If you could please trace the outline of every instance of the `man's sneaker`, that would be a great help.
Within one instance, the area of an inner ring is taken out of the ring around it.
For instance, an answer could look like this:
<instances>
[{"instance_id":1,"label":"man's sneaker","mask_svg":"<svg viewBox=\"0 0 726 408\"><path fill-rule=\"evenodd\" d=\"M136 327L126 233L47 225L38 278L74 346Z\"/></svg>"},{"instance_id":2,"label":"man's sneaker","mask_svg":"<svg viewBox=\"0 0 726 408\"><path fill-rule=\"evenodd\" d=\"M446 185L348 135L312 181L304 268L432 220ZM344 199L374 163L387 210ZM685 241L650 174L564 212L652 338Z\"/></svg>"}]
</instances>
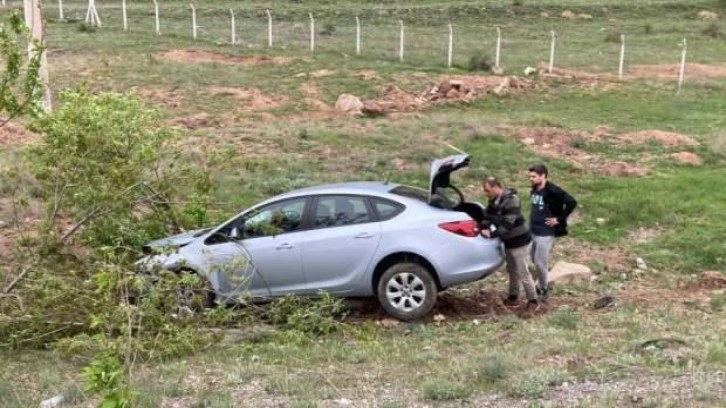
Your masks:
<instances>
[{"instance_id":1,"label":"man's sneaker","mask_svg":"<svg viewBox=\"0 0 726 408\"><path fill-rule=\"evenodd\" d=\"M517 303L518 297L515 295L510 295L502 302L507 306L513 306L517 305L518 301Z\"/></svg>"},{"instance_id":2,"label":"man's sneaker","mask_svg":"<svg viewBox=\"0 0 726 408\"><path fill-rule=\"evenodd\" d=\"M545 288L545 289L539 291L541 292L539 296L541 301L544 303L546 303L548 302L549 292L549 288Z\"/></svg>"}]
</instances>

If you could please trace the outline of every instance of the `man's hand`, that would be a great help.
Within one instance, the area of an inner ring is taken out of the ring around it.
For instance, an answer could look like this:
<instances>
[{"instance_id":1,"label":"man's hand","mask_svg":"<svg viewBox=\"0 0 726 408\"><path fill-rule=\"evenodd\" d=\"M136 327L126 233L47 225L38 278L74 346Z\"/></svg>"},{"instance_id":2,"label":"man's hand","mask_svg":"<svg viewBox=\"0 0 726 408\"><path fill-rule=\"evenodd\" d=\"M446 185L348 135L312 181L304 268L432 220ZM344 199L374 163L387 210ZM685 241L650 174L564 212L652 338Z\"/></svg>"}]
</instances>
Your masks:
<instances>
[{"instance_id":1,"label":"man's hand","mask_svg":"<svg viewBox=\"0 0 726 408\"><path fill-rule=\"evenodd\" d=\"M483 237L487 238L491 238L491 231L488 229L482 229L480 233Z\"/></svg>"},{"instance_id":2,"label":"man's hand","mask_svg":"<svg viewBox=\"0 0 726 408\"><path fill-rule=\"evenodd\" d=\"M553 227L559 224L559 222L557 218L551 217L553 218L546 218L545 220L545 224L550 227Z\"/></svg>"}]
</instances>

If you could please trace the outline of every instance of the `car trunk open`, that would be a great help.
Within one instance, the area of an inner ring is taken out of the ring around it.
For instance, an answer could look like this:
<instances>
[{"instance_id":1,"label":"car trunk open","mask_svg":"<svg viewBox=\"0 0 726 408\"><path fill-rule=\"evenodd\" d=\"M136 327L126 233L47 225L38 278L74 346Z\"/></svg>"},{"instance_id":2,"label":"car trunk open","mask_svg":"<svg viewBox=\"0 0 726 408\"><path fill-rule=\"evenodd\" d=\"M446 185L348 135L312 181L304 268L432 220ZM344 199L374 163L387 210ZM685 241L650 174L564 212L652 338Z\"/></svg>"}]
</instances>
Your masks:
<instances>
[{"instance_id":1,"label":"car trunk open","mask_svg":"<svg viewBox=\"0 0 726 408\"><path fill-rule=\"evenodd\" d=\"M455 171L468 166L470 161L470 156L466 154L458 154L435 160L431 163L428 197L428 204L440 208L445 208L454 211L464 212L477 222L483 221L485 209L483 205L477 202L468 202L459 188L451 183L451 174ZM451 189L457 194L458 198L456 202L447 205L447 204L445 189Z\"/></svg>"}]
</instances>

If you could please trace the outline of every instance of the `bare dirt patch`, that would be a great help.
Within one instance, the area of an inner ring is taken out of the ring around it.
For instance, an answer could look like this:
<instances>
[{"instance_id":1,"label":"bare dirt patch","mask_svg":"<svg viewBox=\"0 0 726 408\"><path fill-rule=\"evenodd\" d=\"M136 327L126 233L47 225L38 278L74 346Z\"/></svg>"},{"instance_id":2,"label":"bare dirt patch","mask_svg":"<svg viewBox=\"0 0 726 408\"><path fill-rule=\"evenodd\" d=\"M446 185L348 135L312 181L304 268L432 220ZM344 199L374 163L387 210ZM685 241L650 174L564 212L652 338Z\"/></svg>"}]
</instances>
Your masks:
<instances>
[{"instance_id":1,"label":"bare dirt patch","mask_svg":"<svg viewBox=\"0 0 726 408\"><path fill-rule=\"evenodd\" d=\"M211 87L206 91L213 96L231 96L245 104L239 107L247 111L263 111L276 108L286 104L289 100L287 96L277 95L268 95L264 93L257 88L216 87Z\"/></svg>"},{"instance_id":2,"label":"bare dirt patch","mask_svg":"<svg viewBox=\"0 0 726 408\"><path fill-rule=\"evenodd\" d=\"M695 165L697 166L703 164L703 159L695 153L689 152L677 152L679 153L674 153L670 156L676 161L685 164Z\"/></svg>"},{"instance_id":3,"label":"bare dirt patch","mask_svg":"<svg viewBox=\"0 0 726 408\"><path fill-rule=\"evenodd\" d=\"M167 108L178 108L182 106L182 100L184 99L184 95L183 91L160 87L145 87L141 88L132 88L137 94L150 103L156 105L161 105Z\"/></svg>"},{"instance_id":4,"label":"bare dirt patch","mask_svg":"<svg viewBox=\"0 0 726 408\"><path fill-rule=\"evenodd\" d=\"M295 61L295 58L278 56L274 57L247 55L234 55L201 50L171 50L157 54L161 59L174 62L183 63L213 63L251 65L286 65Z\"/></svg>"},{"instance_id":5,"label":"bare dirt patch","mask_svg":"<svg viewBox=\"0 0 726 408\"><path fill-rule=\"evenodd\" d=\"M653 228L645 228L641 227L637 229L632 231L628 234L627 239L632 242L640 244L649 242L661 236L665 232L661 229Z\"/></svg>"},{"instance_id":6,"label":"bare dirt patch","mask_svg":"<svg viewBox=\"0 0 726 408\"><path fill-rule=\"evenodd\" d=\"M535 82L527 79L514 76L508 77L484 76L449 76L441 78L438 84L432 85L421 91L411 91L403 89L396 85L389 85L384 89L382 97L364 102L372 106L381 113L402 112L421 110L438 103L467 102L492 94L499 95L526 89L531 89L535 87Z\"/></svg>"},{"instance_id":7,"label":"bare dirt patch","mask_svg":"<svg viewBox=\"0 0 726 408\"><path fill-rule=\"evenodd\" d=\"M666 147L671 148L685 146L698 146L699 144L696 140L686 135L672 132L668 132L655 129L634 132L617 135L617 139L623 142L627 143L642 144L650 141L654 141L659 143Z\"/></svg>"},{"instance_id":8,"label":"bare dirt patch","mask_svg":"<svg viewBox=\"0 0 726 408\"><path fill-rule=\"evenodd\" d=\"M566 160L579 170L595 170L607 175L619 177L641 177L647 175L647 169L621 161L612 161L598 155L589 153L577 146L582 143L601 140L610 132L607 127L601 126L591 132L553 127L500 128L504 133L510 136L519 138L523 143L542 155L549 157Z\"/></svg>"},{"instance_id":9,"label":"bare dirt patch","mask_svg":"<svg viewBox=\"0 0 726 408\"><path fill-rule=\"evenodd\" d=\"M661 64L659 65L636 65L629 68L628 77L645 78L668 79L678 79L680 68L680 64ZM699 78L711 78L726 77L726 64L720 64L710 65L694 63L687 63L685 69L685 76Z\"/></svg>"},{"instance_id":10,"label":"bare dirt patch","mask_svg":"<svg viewBox=\"0 0 726 408\"><path fill-rule=\"evenodd\" d=\"M19 123L11 121L0 127L0 145L7 146L14 146L26 144L37 140L37 135L34 134L28 131Z\"/></svg>"}]
</instances>

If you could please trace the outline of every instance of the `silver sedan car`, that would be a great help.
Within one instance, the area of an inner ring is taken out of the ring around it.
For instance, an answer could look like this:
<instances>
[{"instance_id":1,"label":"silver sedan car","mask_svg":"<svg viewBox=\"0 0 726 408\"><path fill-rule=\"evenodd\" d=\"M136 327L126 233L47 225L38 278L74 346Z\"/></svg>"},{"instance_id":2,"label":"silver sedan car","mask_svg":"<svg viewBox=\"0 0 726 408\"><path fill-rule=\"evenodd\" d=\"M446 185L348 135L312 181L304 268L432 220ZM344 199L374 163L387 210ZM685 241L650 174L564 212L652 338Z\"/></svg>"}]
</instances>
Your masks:
<instances>
[{"instance_id":1,"label":"silver sedan car","mask_svg":"<svg viewBox=\"0 0 726 408\"><path fill-rule=\"evenodd\" d=\"M475 202L467 202L459 190L449 182L451 173L468 165L470 156L461 154L432 161L429 190L386 182L352 182L317 186L293 191L271 198L240 213L215 228L187 232L151 242L145 248L148 254L137 263L145 268L160 267L168 270L193 272L205 278L217 302L233 302L243 295L266 299L292 294L315 295L321 290L340 297L376 297L388 314L400 320L413 320L427 315L435 304L438 292L454 286L481 280L497 270L504 261L499 239L486 239L479 234L478 223L482 218L483 206ZM173 248L173 251L153 252L161 248Z\"/></svg>"}]
</instances>

